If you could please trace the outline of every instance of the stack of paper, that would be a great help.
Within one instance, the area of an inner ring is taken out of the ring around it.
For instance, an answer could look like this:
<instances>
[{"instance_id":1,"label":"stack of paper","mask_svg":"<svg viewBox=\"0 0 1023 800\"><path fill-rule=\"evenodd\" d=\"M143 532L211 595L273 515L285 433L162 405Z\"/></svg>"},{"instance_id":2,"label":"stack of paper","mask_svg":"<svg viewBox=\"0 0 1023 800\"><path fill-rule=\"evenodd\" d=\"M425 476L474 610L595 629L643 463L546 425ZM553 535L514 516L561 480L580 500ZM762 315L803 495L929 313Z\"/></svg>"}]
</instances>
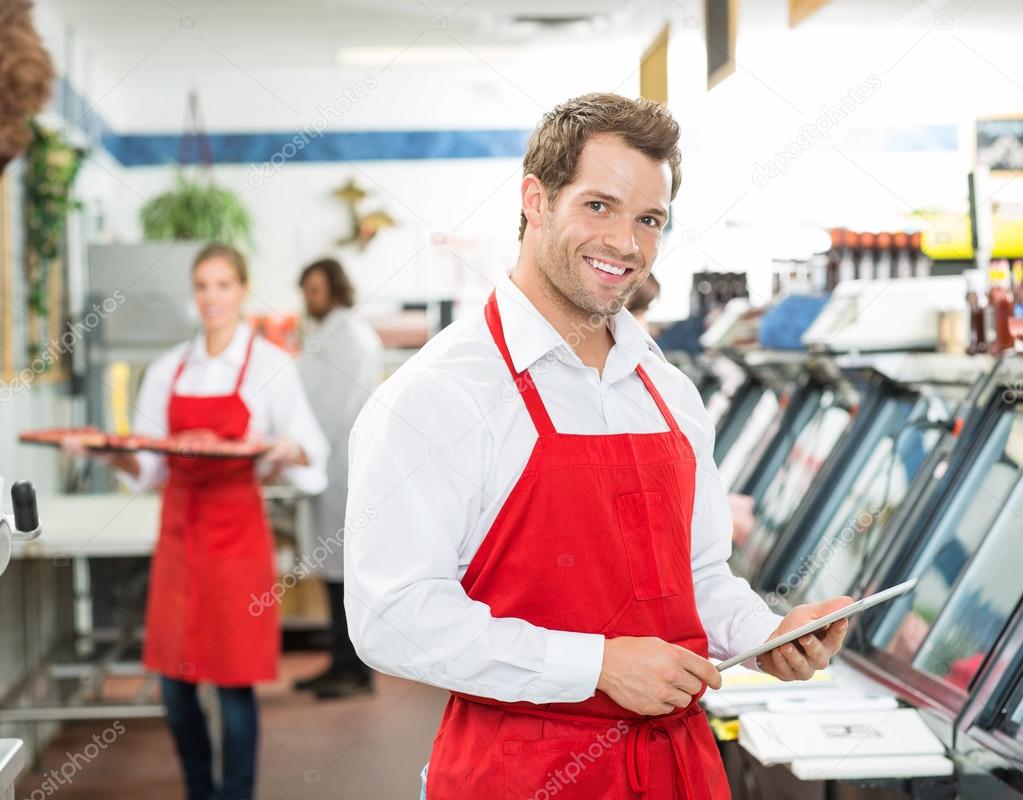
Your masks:
<instances>
[{"instance_id":1,"label":"stack of paper","mask_svg":"<svg viewBox=\"0 0 1023 800\"><path fill-rule=\"evenodd\" d=\"M850 777L904 777L907 770L914 775L948 774L952 764L944 756L944 747L914 708L893 710L784 714L759 711L740 714L739 744L764 765L791 764L799 777L816 779Z\"/></svg>"}]
</instances>

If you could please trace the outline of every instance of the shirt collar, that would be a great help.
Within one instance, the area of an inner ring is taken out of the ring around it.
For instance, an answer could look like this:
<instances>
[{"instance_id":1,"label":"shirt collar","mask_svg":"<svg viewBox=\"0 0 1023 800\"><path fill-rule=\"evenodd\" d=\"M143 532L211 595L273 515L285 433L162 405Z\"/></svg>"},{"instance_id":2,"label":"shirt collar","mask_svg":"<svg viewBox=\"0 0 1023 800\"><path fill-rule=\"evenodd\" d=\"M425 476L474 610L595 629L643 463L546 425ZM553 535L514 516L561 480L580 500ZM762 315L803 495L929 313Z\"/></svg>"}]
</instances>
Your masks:
<instances>
[{"instance_id":1,"label":"shirt collar","mask_svg":"<svg viewBox=\"0 0 1023 800\"><path fill-rule=\"evenodd\" d=\"M205 332L200 330L193 339L188 360L197 362L218 360L227 363L239 365L243 363L249 339L252 334L250 326L244 320L238 326L231 340L226 349L216 356L209 356L206 346Z\"/></svg>"},{"instance_id":2,"label":"shirt collar","mask_svg":"<svg viewBox=\"0 0 1023 800\"><path fill-rule=\"evenodd\" d=\"M496 285L497 302L507 345L515 370L521 373L549 353L562 349L577 359L568 343L547 320L508 276L503 276ZM627 373L633 371L648 349L666 362L662 351L628 311L623 309L609 320L609 328L615 341L616 356L623 361Z\"/></svg>"}]
</instances>

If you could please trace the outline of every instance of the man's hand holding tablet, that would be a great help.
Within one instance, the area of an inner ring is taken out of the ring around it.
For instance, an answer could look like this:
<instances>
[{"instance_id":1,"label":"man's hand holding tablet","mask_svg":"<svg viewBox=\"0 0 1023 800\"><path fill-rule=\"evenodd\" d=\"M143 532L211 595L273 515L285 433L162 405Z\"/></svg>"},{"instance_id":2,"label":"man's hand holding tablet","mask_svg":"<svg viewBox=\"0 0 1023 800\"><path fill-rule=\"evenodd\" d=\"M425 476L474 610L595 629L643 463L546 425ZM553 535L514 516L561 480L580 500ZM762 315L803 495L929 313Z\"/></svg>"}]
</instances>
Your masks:
<instances>
[{"instance_id":1,"label":"man's hand holding tablet","mask_svg":"<svg viewBox=\"0 0 1023 800\"><path fill-rule=\"evenodd\" d=\"M794 641L782 645L759 656L758 663L762 670L784 681L808 680L818 670L826 668L843 643L849 626L848 619L842 619L821 630L807 634ZM847 596L840 596L821 602L797 606L790 611L769 638L773 639L808 624L852 603L853 599Z\"/></svg>"},{"instance_id":2,"label":"man's hand holding tablet","mask_svg":"<svg viewBox=\"0 0 1023 800\"><path fill-rule=\"evenodd\" d=\"M845 595L817 603L798 606L791 611L764 644L716 664L718 671L723 671L737 664L757 657L757 662L764 671L784 681L808 680L816 670L826 668L830 660L841 647L848 629L847 618L912 591L916 587L917 577L855 601Z\"/></svg>"}]
</instances>

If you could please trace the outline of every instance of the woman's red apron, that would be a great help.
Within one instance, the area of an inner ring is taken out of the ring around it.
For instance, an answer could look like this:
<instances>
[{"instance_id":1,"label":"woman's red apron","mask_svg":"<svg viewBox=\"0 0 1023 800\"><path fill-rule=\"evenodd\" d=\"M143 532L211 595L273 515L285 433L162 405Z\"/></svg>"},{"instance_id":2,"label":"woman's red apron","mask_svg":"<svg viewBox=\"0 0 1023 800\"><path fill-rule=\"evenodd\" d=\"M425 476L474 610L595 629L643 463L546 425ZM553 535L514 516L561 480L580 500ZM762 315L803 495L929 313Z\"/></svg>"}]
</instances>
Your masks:
<instances>
[{"instance_id":1,"label":"woman's red apron","mask_svg":"<svg viewBox=\"0 0 1023 800\"><path fill-rule=\"evenodd\" d=\"M461 581L469 597L488 604L494 617L516 617L548 629L618 636L656 636L707 657L707 640L695 604L690 555L696 464L692 448L641 365L635 369L670 429L664 433L596 435L557 433L528 371L516 374L504 337L494 294L486 305L486 321L537 429L538 439L524 470ZM686 709L661 717L642 717L624 709L601 692L581 703L508 703L455 693L449 700L432 750L427 779L427 800L543 800L551 798L646 798L650 800L722 800L730 795L720 756L702 710L695 701Z\"/></svg>"},{"instance_id":2,"label":"woman's red apron","mask_svg":"<svg viewBox=\"0 0 1023 800\"><path fill-rule=\"evenodd\" d=\"M279 633L276 600L270 593L274 581L272 541L253 460L175 457L168 457L169 477L163 496L160 533L151 569L143 660L146 667L171 678L191 682L208 681L220 686L243 686L276 678L279 647ZM232 394L213 396L185 396L175 391L189 354L184 356L173 377L168 412L169 434L208 428L224 439L242 439L248 430L250 413L239 392L251 357L253 338L250 342Z\"/></svg>"}]
</instances>

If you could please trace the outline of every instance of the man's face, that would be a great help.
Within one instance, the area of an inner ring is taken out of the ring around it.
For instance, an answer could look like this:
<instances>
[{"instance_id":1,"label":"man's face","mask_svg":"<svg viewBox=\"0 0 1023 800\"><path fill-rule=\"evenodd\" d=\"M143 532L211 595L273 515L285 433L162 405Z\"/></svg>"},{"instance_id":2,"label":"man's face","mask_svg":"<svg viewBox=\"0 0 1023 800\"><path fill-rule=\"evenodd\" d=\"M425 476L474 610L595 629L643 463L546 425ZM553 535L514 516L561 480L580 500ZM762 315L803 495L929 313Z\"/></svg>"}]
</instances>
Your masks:
<instances>
[{"instance_id":1,"label":"man's face","mask_svg":"<svg viewBox=\"0 0 1023 800\"><path fill-rule=\"evenodd\" d=\"M602 135L589 139L580 155L575 180L562 188L542 224L537 259L541 279L560 302L592 315L610 316L617 312L647 277L655 260L668 214L671 186L671 171L667 162L656 162L615 136Z\"/></svg>"},{"instance_id":2,"label":"man's face","mask_svg":"<svg viewBox=\"0 0 1023 800\"><path fill-rule=\"evenodd\" d=\"M333 308L333 301L328 280L322 271L318 269L307 275L301 286L308 315L315 319L321 319Z\"/></svg>"}]
</instances>

